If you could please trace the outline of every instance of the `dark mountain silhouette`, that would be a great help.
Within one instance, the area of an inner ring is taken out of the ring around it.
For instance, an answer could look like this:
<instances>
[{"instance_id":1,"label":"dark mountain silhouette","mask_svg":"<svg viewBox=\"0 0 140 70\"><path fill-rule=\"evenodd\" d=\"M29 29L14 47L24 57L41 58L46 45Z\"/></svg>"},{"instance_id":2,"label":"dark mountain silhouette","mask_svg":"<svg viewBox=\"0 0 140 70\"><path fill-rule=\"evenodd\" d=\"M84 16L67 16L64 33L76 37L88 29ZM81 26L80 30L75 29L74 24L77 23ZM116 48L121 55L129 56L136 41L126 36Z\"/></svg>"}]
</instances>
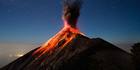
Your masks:
<instances>
[{"instance_id":1,"label":"dark mountain silhouette","mask_svg":"<svg viewBox=\"0 0 140 70\"><path fill-rule=\"evenodd\" d=\"M134 65L135 63L136 70L140 70L140 43L135 43L132 47L131 51L133 55Z\"/></svg>"},{"instance_id":2,"label":"dark mountain silhouette","mask_svg":"<svg viewBox=\"0 0 140 70\"><path fill-rule=\"evenodd\" d=\"M59 42L58 47L54 49L56 50L51 51L54 53L50 54L47 53L39 57L32 54L39 48L37 48L35 49L14 61L1 69L2 70L134 70L134 68L132 60L132 55L113 45L109 43L104 40L99 38L95 38L91 39L79 34L74 38L62 49L59 48L59 46L62 42L63 40Z\"/></svg>"}]
</instances>

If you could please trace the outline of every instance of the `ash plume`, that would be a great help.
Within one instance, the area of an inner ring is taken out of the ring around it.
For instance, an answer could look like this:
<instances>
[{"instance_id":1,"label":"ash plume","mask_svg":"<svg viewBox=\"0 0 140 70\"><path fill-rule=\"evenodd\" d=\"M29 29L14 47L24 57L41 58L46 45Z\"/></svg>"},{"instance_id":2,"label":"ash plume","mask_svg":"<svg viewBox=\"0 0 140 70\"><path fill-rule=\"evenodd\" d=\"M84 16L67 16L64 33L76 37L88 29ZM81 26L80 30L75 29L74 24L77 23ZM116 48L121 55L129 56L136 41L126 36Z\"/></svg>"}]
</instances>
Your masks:
<instances>
[{"instance_id":1,"label":"ash plume","mask_svg":"<svg viewBox=\"0 0 140 70\"><path fill-rule=\"evenodd\" d=\"M80 10L83 2L81 1L83 0L63 0L63 19L67 21L71 26L76 26L76 20L77 22L79 15L80 17Z\"/></svg>"}]
</instances>

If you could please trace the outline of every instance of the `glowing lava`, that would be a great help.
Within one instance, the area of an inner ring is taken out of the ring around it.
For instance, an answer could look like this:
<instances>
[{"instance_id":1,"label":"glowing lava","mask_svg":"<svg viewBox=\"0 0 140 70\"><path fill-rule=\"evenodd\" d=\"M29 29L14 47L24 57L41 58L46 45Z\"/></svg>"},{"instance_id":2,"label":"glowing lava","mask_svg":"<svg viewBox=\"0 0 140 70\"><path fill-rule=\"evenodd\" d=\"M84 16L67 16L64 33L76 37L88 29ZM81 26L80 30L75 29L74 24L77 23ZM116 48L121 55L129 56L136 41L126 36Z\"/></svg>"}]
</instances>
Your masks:
<instances>
[{"instance_id":1,"label":"glowing lava","mask_svg":"<svg viewBox=\"0 0 140 70\"><path fill-rule=\"evenodd\" d=\"M74 37L78 34L83 34L76 28L71 27L71 25L70 25L66 22L64 22L64 27L54 36L50 39L44 44L36 51L35 52L34 54L39 54L39 56L43 55L44 53L48 53L52 52L48 50L52 50L57 47L58 43L59 44L63 39L64 41L63 45L59 46L60 50L61 49L65 46L74 38L76 38Z\"/></svg>"},{"instance_id":2,"label":"glowing lava","mask_svg":"<svg viewBox=\"0 0 140 70\"><path fill-rule=\"evenodd\" d=\"M82 34L78 29L76 26L77 21L79 16L80 6L80 2L75 0L74 2L69 2L71 1L66 0L64 3L63 15L64 27L54 36L50 39L37 50L35 51L33 55L37 55L38 57L43 56L41 55L48 53L46 54L51 54L56 48L61 49L66 46L70 41L71 43L72 38L73 40L77 34ZM60 45L61 42L62 42L64 43Z\"/></svg>"}]
</instances>

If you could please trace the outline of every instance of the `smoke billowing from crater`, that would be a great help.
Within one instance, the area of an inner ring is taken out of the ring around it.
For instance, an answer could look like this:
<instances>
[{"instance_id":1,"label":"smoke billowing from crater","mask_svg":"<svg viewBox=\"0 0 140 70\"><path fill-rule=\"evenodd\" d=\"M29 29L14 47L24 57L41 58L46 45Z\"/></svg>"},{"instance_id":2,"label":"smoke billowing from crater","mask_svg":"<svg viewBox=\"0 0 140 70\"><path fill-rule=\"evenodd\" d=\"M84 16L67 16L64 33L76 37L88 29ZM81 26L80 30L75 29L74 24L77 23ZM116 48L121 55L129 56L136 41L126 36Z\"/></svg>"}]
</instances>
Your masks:
<instances>
[{"instance_id":1,"label":"smoke billowing from crater","mask_svg":"<svg viewBox=\"0 0 140 70\"><path fill-rule=\"evenodd\" d=\"M82 4L82 0L63 0L63 20L66 22L64 23L70 25L70 26L75 28L76 26L77 21L79 16L80 16L80 11Z\"/></svg>"}]
</instances>

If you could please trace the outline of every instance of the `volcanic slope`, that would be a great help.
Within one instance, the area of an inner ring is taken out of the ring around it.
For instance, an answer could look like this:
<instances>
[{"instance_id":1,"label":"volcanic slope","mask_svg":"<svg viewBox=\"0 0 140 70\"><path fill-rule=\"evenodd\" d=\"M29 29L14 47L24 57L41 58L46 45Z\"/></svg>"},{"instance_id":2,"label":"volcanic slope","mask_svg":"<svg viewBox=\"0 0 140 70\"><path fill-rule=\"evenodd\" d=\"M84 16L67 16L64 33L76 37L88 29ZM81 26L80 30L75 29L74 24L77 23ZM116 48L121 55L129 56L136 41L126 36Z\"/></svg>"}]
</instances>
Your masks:
<instances>
[{"instance_id":1,"label":"volcanic slope","mask_svg":"<svg viewBox=\"0 0 140 70\"><path fill-rule=\"evenodd\" d=\"M131 54L130 54L115 46L107 42L102 39L98 38L91 39L78 33L78 34L75 35L75 33L69 34L69 32L63 35L66 37L60 39L54 47L46 46L46 44L44 44L45 46L37 48L33 50L21 57L4 67L0 69L3 70L134 70L133 63L132 64ZM69 38L71 38L72 36L72 39L69 39ZM68 38L68 40L67 41L67 36ZM73 34L74 34L74 38L73 35ZM50 43L52 43L51 41Z\"/></svg>"}]
</instances>

